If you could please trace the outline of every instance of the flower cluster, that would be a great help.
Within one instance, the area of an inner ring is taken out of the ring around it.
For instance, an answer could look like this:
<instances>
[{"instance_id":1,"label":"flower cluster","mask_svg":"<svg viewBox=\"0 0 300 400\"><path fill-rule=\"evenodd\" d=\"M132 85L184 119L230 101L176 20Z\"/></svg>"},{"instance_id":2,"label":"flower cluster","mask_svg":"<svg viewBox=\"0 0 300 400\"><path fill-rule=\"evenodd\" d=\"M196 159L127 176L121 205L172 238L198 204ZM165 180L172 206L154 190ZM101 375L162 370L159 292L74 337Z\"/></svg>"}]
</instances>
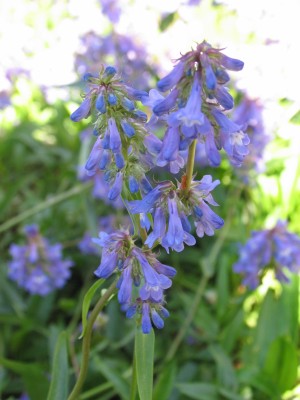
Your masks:
<instances>
[{"instance_id":1,"label":"flower cluster","mask_svg":"<svg viewBox=\"0 0 300 400\"><path fill-rule=\"evenodd\" d=\"M163 318L169 315L165 308L164 291L171 286L176 270L159 262L152 249L161 244L168 254L170 250L181 252L185 245L192 246L197 242L192 230L201 238L205 235L211 236L224 225L223 219L214 212L210 206L218 206L211 193L220 182L207 174L200 180L193 179L194 149L197 139L205 143L206 154L212 165L217 166L221 160L219 150L223 148L227 153L232 164L240 166L247 152L248 137L242 130L243 126L232 121L224 114L233 107L233 100L224 85L229 79L226 69L238 71L244 66L242 62L226 56L203 41L196 49L184 55L179 59L172 72L158 82L158 89L162 92L170 91L166 97L154 89L148 93L127 86L112 67L101 68L98 78L88 73L85 78L88 87L80 107L71 114L71 119L76 122L91 115L95 114L94 133L97 138L85 166L88 175L94 177L99 175L101 198L105 195L103 179L109 187L107 199L114 202L121 198L130 214L134 225L134 232L130 234L128 229L121 229L111 232L101 232L94 242L102 247L101 263L95 273L100 278L108 278L114 273L118 274L118 299L128 318L138 315L143 333L149 333L153 325L160 329L164 326ZM158 182L153 188L146 174L155 167L169 166L171 172L177 174L187 164L186 173L175 183L170 180ZM163 139L159 139L152 131L158 122L167 128ZM136 100L152 109L153 113L149 121L146 114L136 108ZM135 241L139 236L143 241L142 247L137 247Z\"/></svg>"},{"instance_id":2,"label":"flower cluster","mask_svg":"<svg viewBox=\"0 0 300 400\"><path fill-rule=\"evenodd\" d=\"M34 225L25 226L25 232L28 242L26 245L20 246L15 244L11 244L10 251L13 260L9 264L9 269L8 274L9 278L17 282L17 284L32 294L36 294L44 296L57 288L63 287L70 276L70 268L74 265L71 261L62 259L62 248L61 244L50 245L47 240L40 235L38 227Z\"/></svg>"},{"instance_id":3,"label":"flower cluster","mask_svg":"<svg viewBox=\"0 0 300 400\"><path fill-rule=\"evenodd\" d=\"M221 159L219 150L224 149L232 165L239 167L248 153L249 136L243 132L244 124L236 124L226 116L226 112L233 108L234 102L225 85L229 80L229 76L226 70L240 71L243 67L243 62L229 57L223 54L220 49L215 49L204 40L196 49L185 54L179 59L171 72L157 83L159 91L163 92L170 91L166 98L156 90L151 90L148 98L142 98L143 104L152 108L154 115L152 119L163 119L168 126L160 148L158 148L158 165L165 165L172 162L178 165L177 167L170 165L172 172L183 166L182 157L179 152L186 149L190 145L191 141L197 139L204 144L207 157L211 166L219 166Z\"/></svg>"},{"instance_id":4,"label":"flower cluster","mask_svg":"<svg viewBox=\"0 0 300 400\"><path fill-rule=\"evenodd\" d=\"M286 222L279 221L274 228L260 231L254 231L246 244L240 248L239 260L234 264L233 268L236 273L240 273L244 275L243 284L253 289L258 286L263 275L269 270L273 270L277 279L282 282L288 282L287 270L294 273L299 273L300 267L300 238L296 235L288 231Z\"/></svg>"},{"instance_id":5,"label":"flower cluster","mask_svg":"<svg viewBox=\"0 0 300 400\"><path fill-rule=\"evenodd\" d=\"M151 60L145 48L136 38L121 34L114 31L105 36L100 36L92 31L82 36L80 48L75 58L75 68L81 76L89 72L97 74L103 63L112 63L118 70L122 72L122 78L127 82L131 82L135 88L141 89L150 88L154 82L154 78L158 72L158 67L154 60ZM113 14L117 17L117 13ZM109 9L105 7L107 11Z\"/></svg>"},{"instance_id":6,"label":"flower cluster","mask_svg":"<svg viewBox=\"0 0 300 400\"><path fill-rule=\"evenodd\" d=\"M98 231L104 231L107 233L112 233L113 231L121 226L131 226L131 221L129 215L120 215L112 214L110 215L102 216L98 222ZM93 236L88 232L86 232L83 237L81 241L79 242L78 247L83 254L99 254L98 248L92 240Z\"/></svg>"},{"instance_id":7,"label":"flower cluster","mask_svg":"<svg viewBox=\"0 0 300 400\"><path fill-rule=\"evenodd\" d=\"M94 242L103 248L102 253L101 262L95 273L99 278L107 278L116 272L120 276L117 284L118 290L118 300L126 314L130 318L137 314L141 314L141 325L143 333L149 333L152 328L151 320L154 325L159 329L164 327L163 317L167 317L168 313L164 306L164 290L169 288L172 284L171 278L176 274L176 270L170 266L160 263L149 249L137 247L129 231L124 229L116 231L110 234L103 232L99 232L99 238L95 238Z\"/></svg>"},{"instance_id":8,"label":"flower cluster","mask_svg":"<svg viewBox=\"0 0 300 400\"><path fill-rule=\"evenodd\" d=\"M248 148L250 153L246 157L244 162L240 169L237 170L238 175L242 178L245 183L251 183L251 173L260 173L264 171L264 159L263 157L266 146L270 140L270 136L265 133L263 118L263 107L258 99L252 99L247 96L245 96L237 107L235 107L232 117L234 122L238 124L246 124L247 126L246 132L247 132L251 141Z\"/></svg>"},{"instance_id":9,"label":"flower cluster","mask_svg":"<svg viewBox=\"0 0 300 400\"><path fill-rule=\"evenodd\" d=\"M98 78L88 74L84 77L88 84L88 90L80 107L72 113L71 119L76 122L88 117L92 113L96 113L96 120L94 124L94 134L97 138L85 166L88 175L93 176L99 171L104 171L104 180L109 183L108 199L114 201L118 199L123 189L124 180L131 193L137 192L144 187L145 175L146 171L153 167L152 157L144 145L144 138L147 133L142 123L147 121L147 115L135 107L135 101L148 96L146 92L136 90L129 86L125 85L116 72L115 68L110 66L101 70Z\"/></svg>"},{"instance_id":10,"label":"flower cluster","mask_svg":"<svg viewBox=\"0 0 300 400\"><path fill-rule=\"evenodd\" d=\"M208 204L218 206L214 200L210 192L220 183L219 180L213 182L211 175L205 175L201 181L192 181L190 189L186 192L186 188L184 184L184 178L176 187L171 181L165 181L160 183L141 200L128 201L128 209L132 214L141 213L151 213L153 217L153 229L144 243L151 248L157 242L161 244L169 254L169 248L178 252L184 250L184 243L191 246L196 243L195 238L190 234L191 230L191 226L188 217L192 216L196 228L196 232L199 237L206 235L211 236L214 234L214 230L222 227L224 223L223 219L212 211Z\"/></svg>"}]
</instances>

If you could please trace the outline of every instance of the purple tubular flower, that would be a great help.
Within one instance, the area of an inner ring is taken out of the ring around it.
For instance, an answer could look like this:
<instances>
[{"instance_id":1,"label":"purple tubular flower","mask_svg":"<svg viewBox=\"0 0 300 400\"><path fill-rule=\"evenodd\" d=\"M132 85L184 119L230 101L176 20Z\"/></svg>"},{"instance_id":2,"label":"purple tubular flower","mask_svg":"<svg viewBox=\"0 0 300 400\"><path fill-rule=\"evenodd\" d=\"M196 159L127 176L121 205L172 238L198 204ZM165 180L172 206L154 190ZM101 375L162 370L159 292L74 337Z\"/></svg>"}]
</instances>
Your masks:
<instances>
[{"instance_id":1,"label":"purple tubular flower","mask_svg":"<svg viewBox=\"0 0 300 400\"><path fill-rule=\"evenodd\" d=\"M175 268L172 267L161 263L157 260L155 260L152 264L155 270L159 273L171 278L175 276L177 272Z\"/></svg>"},{"instance_id":2,"label":"purple tubular flower","mask_svg":"<svg viewBox=\"0 0 300 400\"><path fill-rule=\"evenodd\" d=\"M123 97L122 102L122 106L128 111L133 111L135 108L135 106L133 102L127 98L125 97Z\"/></svg>"},{"instance_id":3,"label":"purple tubular flower","mask_svg":"<svg viewBox=\"0 0 300 400\"><path fill-rule=\"evenodd\" d=\"M153 323L157 329L162 329L164 326L164 322L160 315L158 313L153 307L151 310L151 318Z\"/></svg>"},{"instance_id":4,"label":"purple tubular flower","mask_svg":"<svg viewBox=\"0 0 300 400\"><path fill-rule=\"evenodd\" d=\"M85 118L86 118L89 116L91 109L91 99L90 97L86 97L78 108L71 114L70 119L74 122L78 122Z\"/></svg>"},{"instance_id":5,"label":"purple tubular flower","mask_svg":"<svg viewBox=\"0 0 300 400\"><path fill-rule=\"evenodd\" d=\"M116 165L118 169L120 169L124 168L125 164L124 158L121 152L115 152L114 155Z\"/></svg>"},{"instance_id":6,"label":"purple tubular flower","mask_svg":"<svg viewBox=\"0 0 300 400\"><path fill-rule=\"evenodd\" d=\"M171 89L172 88L179 82L182 77L184 73L185 64L184 63L180 61L174 66L172 71L166 76L159 81L158 80L157 86L160 91L164 92Z\"/></svg>"},{"instance_id":7,"label":"purple tubular flower","mask_svg":"<svg viewBox=\"0 0 300 400\"><path fill-rule=\"evenodd\" d=\"M178 126L181 124L186 126L191 127L195 125L202 125L204 122L204 115L201 110L201 106L202 102L201 93L202 90L200 81L197 73L195 75L193 83L190 94L185 107L181 108L177 111L171 114L167 122L172 126Z\"/></svg>"},{"instance_id":8,"label":"purple tubular flower","mask_svg":"<svg viewBox=\"0 0 300 400\"><path fill-rule=\"evenodd\" d=\"M215 75L219 84L226 84L230 79L229 75L228 74L225 69L221 68L216 68L215 73Z\"/></svg>"},{"instance_id":9,"label":"purple tubular flower","mask_svg":"<svg viewBox=\"0 0 300 400\"><path fill-rule=\"evenodd\" d=\"M105 69L104 73L104 77L110 77L110 78L114 76L117 72L117 70L112 66L107 66Z\"/></svg>"},{"instance_id":10,"label":"purple tubular flower","mask_svg":"<svg viewBox=\"0 0 300 400\"><path fill-rule=\"evenodd\" d=\"M242 70L244 66L244 62L241 62L243 61L237 59L231 58L221 53L219 55L221 65L225 67L226 69L234 71L238 71Z\"/></svg>"},{"instance_id":11,"label":"purple tubular flower","mask_svg":"<svg viewBox=\"0 0 300 400\"><path fill-rule=\"evenodd\" d=\"M162 166L166 165L166 160L167 162L176 160L178 154L180 141L180 137L179 128L169 127L166 132L163 141L162 146L160 152L158 156L157 163L158 166Z\"/></svg>"},{"instance_id":12,"label":"purple tubular flower","mask_svg":"<svg viewBox=\"0 0 300 400\"><path fill-rule=\"evenodd\" d=\"M205 234L209 236L214 236L214 229L220 229L224 224L224 220L211 210L209 206L203 201L199 205L194 208L194 212L196 219L195 223L197 235L202 238Z\"/></svg>"},{"instance_id":13,"label":"purple tubular flower","mask_svg":"<svg viewBox=\"0 0 300 400\"><path fill-rule=\"evenodd\" d=\"M142 320L141 325L142 323L142 331L144 334L148 334L151 332L152 326L150 316L150 307L148 303L146 302L144 302L142 306Z\"/></svg>"},{"instance_id":14,"label":"purple tubular flower","mask_svg":"<svg viewBox=\"0 0 300 400\"><path fill-rule=\"evenodd\" d=\"M111 105L116 105L117 103L117 98L115 94L111 93L109 93L107 97L108 103Z\"/></svg>"},{"instance_id":15,"label":"purple tubular flower","mask_svg":"<svg viewBox=\"0 0 300 400\"><path fill-rule=\"evenodd\" d=\"M157 155L160 151L162 146L162 141L152 133L149 133L149 135L145 136L144 141L145 145L150 153Z\"/></svg>"},{"instance_id":16,"label":"purple tubular flower","mask_svg":"<svg viewBox=\"0 0 300 400\"><path fill-rule=\"evenodd\" d=\"M148 214L142 213L140 215L140 219L141 227L145 229L146 229L147 233L148 232L151 226L150 220L149 219L147 215Z\"/></svg>"},{"instance_id":17,"label":"purple tubular flower","mask_svg":"<svg viewBox=\"0 0 300 400\"><path fill-rule=\"evenodd\" d=\"M96 109L103 114L106 113L106 106L105 99L103 93L99 93L99 94L96 100L95 105Z\"/></svg>"},{"instance_id":18,"label":"purple tubular flower","mask_svg":"<svg viewBox=\"0 0 300 400\"><path fill-rule=\"evenodd\" d=\"M146 246L147 244L150 249L152 247L157 240L161 240L161 238L165 235L166 227L166 221L164 213L161 207L157 207L155 210L154 217L153 230L147 238L145 242Z\"/></svg>"},{"instance_id":19,"label":"purple tubular flower","mask_svg":"<svg viewBox=\"0 0 300 400\"><path fill-rule=\"evenodd\" d=\"M96 172L103 153L102 140L98 137L92 149L88 159L86 163L85 168L87 170L87 174L90 176L94 175Z\"/></svg>"},{"instance_id":20,"label":"purple tubular flower","mask_svg":"<svg viewBox=\"0 0 300 400\"><path fill-rule=\"evenodd\" d=\"M157 302L162 301L163 297L163 290L168 288L172 285L172 281L166 276L162 274L157 273L153 267L149 263L147 259L143 253L134 249L132 253L133 253L139 262L142 268L145 282L144 286L140 290L140 296L142 300L147 300L151 299Z\"/></svg>"},{"instance_id":21,"label":"purple tubular flower","mask_svg":"<svg viewBox=\"0 0 300 400\"><path fill-rule=\"evenodd\" d=\"M147 114L140 110L136 110L134 111L133 112L133 116L142 122L147 122L148 116L147 118Z\"/></svg>"},{"instance_id":22,"label":"purple tubular flower","mask_svg":"<svg viewBox=\"0 0 300 400\"><path fill-rule=\"evenodd\" d=\"M160 116L168 112L175 106L177 98L178 98L179 92L177 89L173 89L170 93L165 99L154 106L153 111L157 116Z\"/></svg>"},{"instance_id":23,"label":"purple tubular flower","mask_svg":"<svg viewBox=\"0 0 300 400\"><path fill-rule=\"evenodd\" d=\"M134 88L125 85L125 90L126 90L128 95L136 100L143 102L143 100L149 97L148 93L144 91L134 89Z\"/></svg>"},{"instance_id":24,"label":"purple tubular flower","mask_svg":"<svg viewBox=\"0 0 300 400\"><path fill-rule=\"evenodd\" d=\"M131 138L135 135L135 131L132 125L131 125L125 120L121 120L121 126L123 130L123 131L127 137Z\"/></svg>"},{"instance_id":25,"label":"purple tubular flower","mask_svg":"<svg viewBox=\"0 0 300 400\"><path fill-rule=\"evenodd\" d=\"M120 195L122 191L123 179L123 174L120 172L119 171L116 175L115 180L108 194L108 199L112 201L116 200Z\"/></svg>"},{"instance_id":26,"label":"purple tubular flower","mask_svg":"<svg viewBox=\"0 0 300 400\"><path fill-rule=\"evenodd\" d=\"M169 254L169 247L177 252L181 252L184 248L184 242L188 245L194 245L196 242L194 237L188 233L184 231L178 212L176 201L175 199L168 198L168 205L169 215L168 230L166 235L162 239L161 244Z\"/></svg>"},{"instance_id":27,"label":"purple tubular flower","mask_svg":"<svg viewBox=\"0 0 300 400\"><path fill-rule=\"evenodd\" d=\"M206 85L209 90L215 90L217 84L217 80L214 72L212 68L211 63L209 58L206 53L201 53L200 56L200 60L205 72L205 77Z\"/></svg>"},{"instance_id":28,"label":"purple tubular flower","mask_svg":"<svg viewBox=\"0 0 300 400\"><path fill-rule=\"evenodd\" d=\"M109 118L108 123L108 128L110 136L110 141L109 146L111 150L115 153L116 153L120 152L121 146L121 140L119 132L115 121L113 118Z\"/></svg>"},{"instance_id":29,"label":"purple tubular flower","mask_svg":"<svg viewBox=\"0 0 300 400\"><path fill-rule=\"evenodd\" d=\"M132 269L132 264L130 263L129 265L125 267L122 274L117 286L119 289L118 295L118 299L120 304L125 304L131 302L132 288L133 281L131 273Z\"/></svg>"},{"instance_id":30,"label":"purple tubular flower","mask_svg":"<svg viewBox=\"0 0 300 400\"><path fill-rule=\"evenodd\" d=\"M159 183L156 187L146 194L144 198L141 200L137 200L129 201L128 204L129 210L132 214L143 213L148 213L154 206L156 202L160 199L164 192L163 192L166 188L170 187L170 183L167 181L165 182Z\"/></svg>"},{"instance_id":31,"label":"purple tubular flower","mask_svg":"<svg viewBox=\"0 0 300 400\"><path fill-rule=\"evenodd\" d=\"M133 176L129 176L128 182L129 184L129 189L131 193L135 193L139 191L139 185L135 177Z\"/></svg>"},{"instance_id":32,"label":"purple tubular flower","mask_svg":"<svg viewBox=\"0 0 300 400\"><path fill-rule=\"evenodd\" d=\"M102 156L100 160L99 165L98 165L100 170L105 170L111 159L110 154L111 153L107 150L103 150Z\"/></svg>"},{"instance_id":33,"label":"purple tubular flower","mask_svg":"<svg viewBox=\"0 0 300 400\"><path fill-rule=\"evenodd\" d=\"M225 88L218 86L215 92L215 97L218 101L221 106L226 110L228 110L232 109L234 105L234 101L232 97Z\"/></svg>"},{"instance_id":34,"label":"purple tubular flower","mask_svg":"<svg viewBox=\"0 0 300 400\"><path fill-rule=\"evenodd\" d=\"M104 248L102 251L102 255L101 262L99 266L95 271L94 274L99 278L108 278L114 271L116 267L118 258L118 254L116 252L112 252L108 249Z\"/></svg>"}]
</instances>

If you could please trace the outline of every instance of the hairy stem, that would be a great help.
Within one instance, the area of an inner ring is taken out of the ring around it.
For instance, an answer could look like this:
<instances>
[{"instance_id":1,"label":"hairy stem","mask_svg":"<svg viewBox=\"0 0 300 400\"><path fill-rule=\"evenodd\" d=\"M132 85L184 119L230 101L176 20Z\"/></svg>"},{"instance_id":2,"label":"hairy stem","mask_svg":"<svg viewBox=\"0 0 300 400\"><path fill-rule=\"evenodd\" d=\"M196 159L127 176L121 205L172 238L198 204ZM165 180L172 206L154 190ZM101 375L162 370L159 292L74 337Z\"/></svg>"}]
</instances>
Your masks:
<instances>
[{"instance_id":1,"label":"hairy stem","mask_svg":"<svg viewBox=\"0 0 300 400\"><path fill-rule=\"evenodd\" d=\"M115 280L96 304L92 312L91 313L87 323L86 330L83 338L82 345L82 357L79 375L75 385L71 393L68 398L68 400L76 400L78 399L84 382L86 377L88 366L90 349L92 333L93 326L96 319L110 297L115 291L116 289L117 280Z\"/></svg>"}]
</instances>

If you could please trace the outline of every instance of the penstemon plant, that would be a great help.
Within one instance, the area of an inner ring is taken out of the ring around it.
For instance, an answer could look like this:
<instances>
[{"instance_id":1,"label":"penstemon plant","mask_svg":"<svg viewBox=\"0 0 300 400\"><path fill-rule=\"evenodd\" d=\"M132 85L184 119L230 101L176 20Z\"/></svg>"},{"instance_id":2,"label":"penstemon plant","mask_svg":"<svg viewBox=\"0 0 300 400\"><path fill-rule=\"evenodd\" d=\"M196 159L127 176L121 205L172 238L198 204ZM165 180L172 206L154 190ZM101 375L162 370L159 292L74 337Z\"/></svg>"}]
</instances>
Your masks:
<instances>
[{"instance_id":1,"label":"penstemon plant","mask_svg":"<svg viewBox=\"0 0 300 400\"><path fill-rule=\"evenodd\" d=\"M172 71L156 83L158 90L152 89L148 92L137 90L125 83L113 66L102 67L97 77L88 73L84 77L87 86L81 105L71 114L71 120L77 122L93 116L93 130L96 140L85 166L87 175L92 176L102 173L108 188L107 197L110 202L122 200L132 221L133 231L128 227L122 227L109 233L103 231L92 241L102 249L101 261L94 273L99 279L89 290L85 297L83 309L82 348L82 360L78 378L68 400L78 399L86 377L93 325L100 311L116 293L121 309L127 317L136 321L135 345L132 378L131 399L135 399L137 389L141 400L152 399L153 362L154 354L154 328L162 329L169 314L166 305L165 290L170 288L176 273L176 269L159 261L159 255L162 247L167 253L184 251L185 245L192 246L196 244L196 237L211 236L224 225L223 219L214 212L211 206L218 206L211 193L221 182L210 175L199 176L198 171L194 169L197 143L203 144L209 164L215 167L219 166L221 161L220 151L224 150L233 166L240 167L248 151L249 138L245 132L245 126L231 121L227 115L234 105L233 99L225 85L229 80L228 70L237 71L243 69L243 61L226 56L221 49L214 48L204 41L176 60ZM92 312L87 316L91 299L104 280L115 276L111 285L97 302ZM159 177L152 177L159 167L167 168L171 176L169 180L159 181ZM148 114L138 108L137 101L141 102Z\"/></svg>"}]
</instances>

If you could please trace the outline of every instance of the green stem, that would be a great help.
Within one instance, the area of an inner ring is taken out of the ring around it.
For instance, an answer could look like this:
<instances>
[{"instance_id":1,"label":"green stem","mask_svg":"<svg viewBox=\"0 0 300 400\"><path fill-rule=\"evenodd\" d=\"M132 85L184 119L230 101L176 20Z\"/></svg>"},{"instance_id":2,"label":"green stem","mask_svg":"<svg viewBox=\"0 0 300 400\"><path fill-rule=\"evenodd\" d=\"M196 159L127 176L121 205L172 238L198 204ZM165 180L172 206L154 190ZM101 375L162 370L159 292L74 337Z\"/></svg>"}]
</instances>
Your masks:
<instances>
[{"instance_id":1,"label":"green stem","mask_svg":"<svg viewBox=\"0 0 300 400\"><path fill-rule=\"evenodd\" d=\"M78 185L67 191L52 197L30 209L29 209L10 219L1 225L0 226L0 233L6 230L28 218L36 214L37 213L49 208L50 207L71 197L78 194L91 187L92 183L91 182L84 184Z\"/></svg>"},{"instance_id":2,"label":"green stem","mask_svg":"<svg viewBox=\"0 0 300 400\"><path fill-rule=\"evenodd\" d=\"M192 181L194 168L195 154L197 142L197 139L194 139L189 148L188 155L186 170L186 180L184 189L187 194L190 189L191 181Z\"/></svg>"},{"instance_id":3,"label":"green stem","mask_svg":"<svg viewBox=\"0 0 300 400\"><path fill-rule=\"evenodd\" d=\"M86 377L88 366L89 357L91 341L92 332L94 323L100 312L102 310L110 296L115 292L116 288L117 280L115 280L111 285L105 292L103 296L99 299L89 317L86 328L82 343L82 358L79 376L73 389L67 400L76 400L78 399L84 382Z\"/></svg>"},{"instance_id":4,"label":"green stem","mask_svg":"<svg viewBox=\"0 0 300 400\"><path fill-rule=\"evenodd\" d=\"M169 349L165 358L165 362L171 361L176 353L182 341L185 336L188 329L193 320L196 313L198 309L205 289L208 281L208 277L204 276L201 280L194 297L193 303L180 329L172 343Z\"/></svg>"}]
</instances>

